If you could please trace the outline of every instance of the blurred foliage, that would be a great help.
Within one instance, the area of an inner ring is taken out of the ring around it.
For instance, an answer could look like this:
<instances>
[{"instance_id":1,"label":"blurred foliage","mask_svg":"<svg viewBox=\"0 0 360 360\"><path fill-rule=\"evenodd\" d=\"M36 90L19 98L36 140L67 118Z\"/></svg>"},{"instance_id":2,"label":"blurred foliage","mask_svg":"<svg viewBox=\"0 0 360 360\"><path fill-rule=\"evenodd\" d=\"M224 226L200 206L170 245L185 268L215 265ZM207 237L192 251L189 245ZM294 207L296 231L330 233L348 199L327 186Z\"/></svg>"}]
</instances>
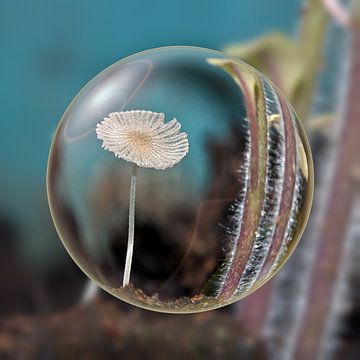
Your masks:
<instances>
[{"instance_id":1,"label":"blurred foliage","mask_svg":"<svg viewBox=\"0 0 360 360\"><path fill-rule=\"evenodd\" d=\"M250 64L269 77L287 97L294 108L300 119L307 128L310 122L309 120L315 85L316 80L316 76L321 66L323 44L328 21L328 17L321 0L311 0L303 12L303 17L299 37L296 41L280 33L271 33L264 36L251 42L243 44L227 45L224 50L227 54L234 56Z\"/></svg>"}]
</instances>

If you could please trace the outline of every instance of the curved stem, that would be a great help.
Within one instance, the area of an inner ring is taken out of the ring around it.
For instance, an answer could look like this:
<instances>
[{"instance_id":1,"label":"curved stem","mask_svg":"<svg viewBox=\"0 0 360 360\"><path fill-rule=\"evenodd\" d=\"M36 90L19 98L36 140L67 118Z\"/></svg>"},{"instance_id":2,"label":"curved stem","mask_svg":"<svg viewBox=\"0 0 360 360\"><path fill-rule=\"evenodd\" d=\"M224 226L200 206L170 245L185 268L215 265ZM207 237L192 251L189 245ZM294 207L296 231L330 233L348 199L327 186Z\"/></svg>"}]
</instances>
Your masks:
<instances>
[{"instance_id":1,"label":"curved stem","mask_svg":"<svg viewBox=\"0 0 360 360\"><path fill-rule=\"evenodd\" d=\"M129 204L129 219L128 234L128 238L126 258L124 273L123 282L124 287L128 285L129 283L131 268L133 253L134 237L135 215L135 205L136 187L136 183L137 165L133 164L132 172L130 189Z\"/></svg>"}]
</instances>

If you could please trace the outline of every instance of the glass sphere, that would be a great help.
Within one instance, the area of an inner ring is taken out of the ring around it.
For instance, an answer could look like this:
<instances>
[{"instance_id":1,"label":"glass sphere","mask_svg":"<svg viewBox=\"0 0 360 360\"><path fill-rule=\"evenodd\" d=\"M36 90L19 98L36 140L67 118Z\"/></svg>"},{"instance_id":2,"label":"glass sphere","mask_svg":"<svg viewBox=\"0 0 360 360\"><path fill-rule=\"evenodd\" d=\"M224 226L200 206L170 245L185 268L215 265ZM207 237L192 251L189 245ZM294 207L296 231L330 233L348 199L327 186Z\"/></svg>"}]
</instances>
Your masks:
<instances>
[{"instance_id":1,"label":"glass sphere","mask_svg":"<svg viewBox=\"0 0 360 360\"><path fill-rule=\"evenodd\" d=\"M261 286L283 265L298 242L307 221L311 205L313 186L313 167L308 143L303 129L286 99L266 77L248 65L219 52L193 47L166 47L142 52L121 60L100 73L80 91L63 115L54 137L49 157L47 182L50 207L55 226L66 249L81 269L102 288L122 300L140 307L161 312L188 313L214 309L237 301Z\"/></svg>"}]
</instances>

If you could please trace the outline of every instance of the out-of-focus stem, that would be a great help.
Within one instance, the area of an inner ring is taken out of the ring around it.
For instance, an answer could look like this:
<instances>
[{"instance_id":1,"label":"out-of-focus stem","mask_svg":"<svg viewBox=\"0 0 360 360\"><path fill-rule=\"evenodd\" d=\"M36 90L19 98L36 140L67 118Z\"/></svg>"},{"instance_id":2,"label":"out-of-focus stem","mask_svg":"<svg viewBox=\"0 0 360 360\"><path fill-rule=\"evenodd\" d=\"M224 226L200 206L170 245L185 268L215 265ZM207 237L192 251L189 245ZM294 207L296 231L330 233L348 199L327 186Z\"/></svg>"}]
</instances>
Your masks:
<instances>
[{"instance_id":1,"label":"out-of-focus stem","mask_svg":"<svg viewBox=\"0 0 360 360\"><path fill-rule=\"evenodd\" d=\"M360 151L360 145L358 137L360 130L360 108L359 104L360 92L359 84L360 80L360 33L359 29L352 29L351 34L351 61L348 86L345 101L345 111L343 115L344 129L341 135L341 140L336 156L336 167L334 171L335 176L329 194L326 213L320 228L321 234L317 256L317 262L315 263L309 291L308 306L299 335L295 355L295 359L314 359L318 357L320 346L320 340L324 330L331 304L330 300L333 294L338 273L338 269L341 265L341 255L344 250L344 239L346 235L352 207L360 191L357 171L360 167L360 159L358 155Z\"/></svg>"},{"instance_id":2,"label":"out-of-focus stem","mask_svg":"<svg viewBox=\"0 0 360 360\"><path fill-rule=\"evenodd\" d=\"M300 88L294 99L293 104L299 118L305 126L307 125L313 101L314 92L318 71L320 67L324 40L326 32L328 20L328 17L321 0L309 0L306 5L301 26L301 31L299 39L299 54L302 58L303 63L304 73Z\"/></svg>"},{"instance_id":3,"label":"out-of-focus stem","mask_svg":"<svg viewBox=\"0 0 360 360\"><path fill-rule=\"evenodd\" d=\"M348 26L350 25L350 15L348 11L345 7L340 0L322 0L323 3L331 15L337 23L347 27Z\"/></svg>"},{"instance_id":4,"label":"out-of-focus stem","mask_svg":"<svg viewBox=\"0 0 360 360\"><path fill-rule=\"evenodd\" d=\"M130 276L131 268L133 253L134 237L135 215L135 207L136 189L136 185L137 165L133 164L132 172L130 189L129 204L129 219L128 238L126 258L124 273L123 282L123 286L127 286L129 282Z\"/></svg>"},{"instance_id":5,"label":"out-of-focus stem","mask_svg":"<svg viewBox=\"0 0 360 360\"><path fill-rule=\"evenodd\" d=\"M360 0L352 0L351 7L351 23L358 31L360 27Z\"/></svg>"}]
</instances>

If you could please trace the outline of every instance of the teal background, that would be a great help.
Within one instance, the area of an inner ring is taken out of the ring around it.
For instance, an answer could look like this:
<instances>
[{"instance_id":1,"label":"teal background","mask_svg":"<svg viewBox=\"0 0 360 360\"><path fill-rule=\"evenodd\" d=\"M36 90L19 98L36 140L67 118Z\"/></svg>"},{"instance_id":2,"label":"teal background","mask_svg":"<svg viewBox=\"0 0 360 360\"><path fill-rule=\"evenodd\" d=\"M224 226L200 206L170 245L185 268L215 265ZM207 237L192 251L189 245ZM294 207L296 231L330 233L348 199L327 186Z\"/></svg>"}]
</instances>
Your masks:
<instances>
[{"instance_id":1,"label":"teal background","mask_svg":"<svg viewBox=\"0 0 360 360\"><path fill-rule=\"evenodd\" d=\"M150 48L169 45L191 45L211 48L219 50L226 44L247 41L264 33L275 30L295 35L300 8L300 0L250 1L229 0L225 1L188 0L176 1L94 1L76 0L51 1L39 0L23 1L0 0L0 7L0 105L1 109L0 132L0 218L16 226L19 251L24 260L30 262L34 268L48 268L58 265L67 256L54 230L47 206L45 183L46 163L52 136L59 120L69 103L85 83L110 64L130 54Z\"/></svg>"}]
</instances>

